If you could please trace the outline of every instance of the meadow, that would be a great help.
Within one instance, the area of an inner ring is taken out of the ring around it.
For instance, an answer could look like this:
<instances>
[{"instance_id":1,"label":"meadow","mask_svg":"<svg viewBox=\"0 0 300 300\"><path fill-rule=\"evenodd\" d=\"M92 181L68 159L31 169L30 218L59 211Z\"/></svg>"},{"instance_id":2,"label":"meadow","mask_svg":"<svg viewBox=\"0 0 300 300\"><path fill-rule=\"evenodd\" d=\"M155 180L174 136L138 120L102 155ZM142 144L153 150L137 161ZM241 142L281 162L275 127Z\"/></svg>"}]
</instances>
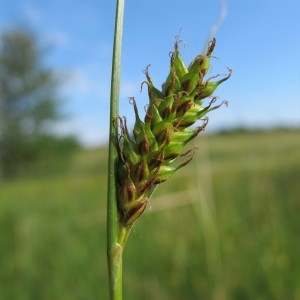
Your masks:
<instances>
[{"instance_id":1,"label":"meadow","mask_svg":"<svg viewBox=\"0 0 300 300\"><path fill-rule=\"evenodd\" d=\"M132 300L233 299L300 299L300 130L278 130L266 132L231 132L215 135L202 135L193 143L199 147L194 159L188 166L180 170L167 182L161 185L152 199L145 213L137 223L129 239L124 256L124 299ZM53 163L48 173L46 163L43 172L24 174L12 180L0 181L0 300L51 300L108 299L106 253L106 216L107 148L78 151L67 166Z\"/></svg>"}]
</instances>

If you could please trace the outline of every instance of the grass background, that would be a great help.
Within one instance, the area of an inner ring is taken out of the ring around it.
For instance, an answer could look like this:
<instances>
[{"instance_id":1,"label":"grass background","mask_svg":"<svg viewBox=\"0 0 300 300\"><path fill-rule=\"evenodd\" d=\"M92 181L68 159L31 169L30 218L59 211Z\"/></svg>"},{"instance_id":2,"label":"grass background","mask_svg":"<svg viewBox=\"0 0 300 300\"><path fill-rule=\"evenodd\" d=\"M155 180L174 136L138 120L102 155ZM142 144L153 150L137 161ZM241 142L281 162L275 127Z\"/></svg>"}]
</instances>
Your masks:
<instances>
[{"instance_id":1,"label":"grass background","mask_svg":"<svg viewBox=\"0 0 300 300\"><path fill-rule=\"evenodd\" d=\"M165 183L160 186L143 216L137 223L130 237L125 251L124 264L124 299L176 299L300 299L300 131L279 130L272 132L239 132L210 136L202 136L194 143L200 146L194 160ZM51 166L44 165L44 170L25 174L13 180L0 182L0 300L14 299L21 300L44 299L108 299L106 267L106 215L107 149L95 149L79 151L68 164L51 162Z\"/></svg>"}]
</instances>

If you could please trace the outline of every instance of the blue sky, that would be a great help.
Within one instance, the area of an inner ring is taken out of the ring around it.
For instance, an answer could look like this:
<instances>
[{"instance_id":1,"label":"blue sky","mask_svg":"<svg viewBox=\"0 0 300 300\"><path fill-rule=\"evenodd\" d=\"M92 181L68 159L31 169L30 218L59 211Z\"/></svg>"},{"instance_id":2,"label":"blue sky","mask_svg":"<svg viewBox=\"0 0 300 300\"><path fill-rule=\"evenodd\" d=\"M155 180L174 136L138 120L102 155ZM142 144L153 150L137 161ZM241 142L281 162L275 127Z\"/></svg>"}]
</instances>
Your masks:
<instances>
[{"instance_id":1,"label":"blue sky","mask_svg":"<svg viewBox=\"0 0 300 300\"><path fill-rule=\"evenodd\" d=\"M226 65L234 70L231 79L221 85L215 93L220 99L229 100L230 104L228 108L224 107L210 114L209 130L227 129L236 126L262 127L287 126L300 126L300 0L227 0L227 16L216 33L217 43L214 53L218 58L213 60L213 67L210 74L226 73ZM0 0L0 32L15 26L27 24L38 34L43 45L52 46L47 62L57 71L71 76L61 90L62 95L67 101L63 109L71 117L56 125L54 130L62 134L75 134L89 147L107 142L108 129L111 62L115 8L115 0L54 0L50 1L38 0ZM169 53L173 47L175 37L181 29L181 39L185 41L181 50L183 58L187 64L202 51L210 31L220 15L220 0L126 0L125 9L120 106L120 115L126 115L132 125L133 119L132 107L128 102L128 97L132 96L136 98L141 114L147 101L146 89L140 94L140 85L144 78L143 69L150 63L150 76L159 87L168 73L169 61Z\"/></svg>"}]
</instances>

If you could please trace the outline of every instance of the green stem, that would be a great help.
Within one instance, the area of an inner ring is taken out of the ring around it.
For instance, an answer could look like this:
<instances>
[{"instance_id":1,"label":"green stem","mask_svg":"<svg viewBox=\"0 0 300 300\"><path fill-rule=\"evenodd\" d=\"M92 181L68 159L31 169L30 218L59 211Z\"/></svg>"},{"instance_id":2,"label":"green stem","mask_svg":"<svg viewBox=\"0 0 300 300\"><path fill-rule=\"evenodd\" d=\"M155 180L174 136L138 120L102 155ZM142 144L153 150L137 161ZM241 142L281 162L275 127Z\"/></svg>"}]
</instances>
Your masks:
<instances>
[{"instance_id":1,"label":"green stem","mask_svg":"<svg viewBox=\"0 0 300 300\"><path fill-rule=\"evenodd\" d=\"M124 6L125 0L117 0L115 25L114 40L112 67L111 88L110 111L110 120L109 143L108 172L108 183L107 206L107 253L110 300L122 300L122 257L123 247L118 242L119 229L118 220L117 201L116 178L115 174L117 153L117 148L118 130L116 124L116 120L119 114L119 102L120 80L121 52L124 12Z\"/></svg>"},{"instance_id":2,"label":"green stem","mask_svg":"<svg viewBox=\"0 0 300 300\"><path fill-rule=\"evenodd\" d=\"M118 244L124 249L128 238L130 233L133 226L127 227L121 226L120 229L118 239Z\"/></svg>"}]
</instances>

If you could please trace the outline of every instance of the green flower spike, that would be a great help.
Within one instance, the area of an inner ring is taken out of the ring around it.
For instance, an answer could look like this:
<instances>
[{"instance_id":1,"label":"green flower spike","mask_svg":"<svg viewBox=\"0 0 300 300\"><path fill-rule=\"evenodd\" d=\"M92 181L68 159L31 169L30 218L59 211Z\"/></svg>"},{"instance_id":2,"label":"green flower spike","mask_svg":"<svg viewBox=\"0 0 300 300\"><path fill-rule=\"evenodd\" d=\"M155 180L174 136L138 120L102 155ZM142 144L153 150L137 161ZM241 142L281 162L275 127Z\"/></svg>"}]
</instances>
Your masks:
<instances>
[{"instance_id":1,"label":"green flower spike","mask_svg":"<svg viewBox=\"0 0 300 300\"><path fill-rule=\"evenodd\" d=\"M232 70L228 68L228 74L216 82L211 80L220 76L218 75L205 79L210 67L211 56L217 40L213 39L208 45L206 53L197 56L187 68L182 60L178 48L178 39L175 43L174 50L171 54L170 71L161 90L155 87L148 71L149 66L145 69L146 81L142 83L148 86L149 102L144 120L140 119L135 99L130 97L130 103L134 106L135 116L135 122L132 136L128 132L125 116L123 119L119 118L120 136L118 147L117 175L118 181L118 207L120 224L129 229L145 209L148 202L156 186L170 178L177 170L186 165L192 160L195 150L194 148L184 152L185 145L205 129L208 122L207 113L227 103L225 100L218 105L213 106L218 97L211 97L219 85L231 76ZM189 127L194 124L202 119L203 125L193 128ZM205 99L209 99L208 104L204 105ZM182 162L175 163L180 157Z\"/></svg>"}]
</instances>

